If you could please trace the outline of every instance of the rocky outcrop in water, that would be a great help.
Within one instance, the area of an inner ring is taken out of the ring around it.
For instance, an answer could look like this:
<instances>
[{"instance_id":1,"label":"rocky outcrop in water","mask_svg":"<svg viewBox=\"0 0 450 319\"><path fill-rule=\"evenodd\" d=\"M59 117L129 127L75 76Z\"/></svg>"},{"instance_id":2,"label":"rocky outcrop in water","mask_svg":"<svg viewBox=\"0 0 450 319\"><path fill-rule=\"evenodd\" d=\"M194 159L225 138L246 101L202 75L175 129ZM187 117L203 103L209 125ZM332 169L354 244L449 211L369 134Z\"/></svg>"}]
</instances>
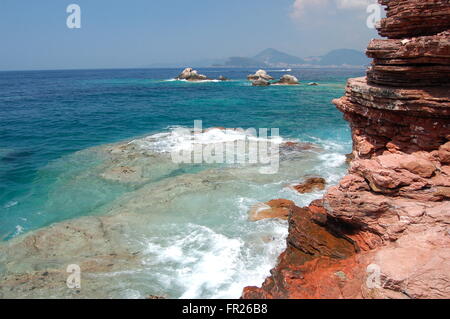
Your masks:
<instances>
[{"instance_id":1,"label":"rocky outcrop in water","mask_svg":"<svg viewBox=\"0 0 450 319\"><path fill-rule=\"evenodd\" d=\"M295 203L289 200L283 199L277 199L264 203L260 203L256 204L250 209L249 214L249 220L254 221L265 219L271 219L276 218L283 219L287 220L289 215L294 207L295 207Z\"/></svg>"},{"instance_id":2,"label":"rocky outcrop in water","mask_svg":"<svg viewBox=\"0 0 450 319\"><path fill-rule=\"evenodd\" d=\"M252 86L270 86L271 84L270 82L264 79L260 78L252 81Z\"/></svg>"},{"instance_id":3,"label":"rocky outcrop in water","mask_svg":"<svg viewBox=\"0 0 450 319\"><path fill-rule=\"evenodd\" d=\"M448 1L431 0L419 1L381 0L382 4L387 5L387 18L381 21L380 34L389 38L385 40L372 40L367 52L374 60L365 78L349 79L345 96L333 102L342 112L352 128L353 148L351 165L348 173L337 186L330 188L322 200L314 202L307 208L294 208L289 217L289 233L286 250L280 257L278 265L260 288L246 287L243 294L243 298L450 298L450 88L449 84L450 52L450 7Z\"/></svg>"},{"instance_id":4,"label":"rocky outcrop in water","mask_svg":"<svg viewBox=\"0 0 450 319\"><path fill-rule=\"evenodd\" d=\"M313 178L308 178L305 182L297 185L294 185L292 188L299 192L303 194L312 192L316 190L325 190L326 180L320 177L311 177Z\"/></svg>"},{"instance_id":5,"label":"rocky outcrop in water","mask_svg":"<svg viewBox=\"0 0 450 319\"><path fill-rule=\"evenodd\" d=\"M208 77L204 75L198 73L198 71L191 68L186 68L175 78L178 80L197 81L201 81L208 80Z\"/></svg>"},{"instance_id":6,"label":"rocky outcrop in water","mask_svg":"<svg viewBox=\"0 0 450 319\"><path fill-rule=\"evenodd\" d=\"M261 79L268 81L273 80L275 79L272 76L268 75L266 71L264 70L258 70L255 74L249 75L247 78L248 80L253 81Z\"/></svg>"},{"instance_id":7,"label":"rocky outcrop in water","mask_svg":"<svg viewBox=\"0 0 450 319\"><path fill-rule=\"evenodd\" d=\"M299 80L294 76L290 75L284 75L280 78L281 79L273 84L276 85L297 85L299 84Z\"/></svg>"}]
</instances>

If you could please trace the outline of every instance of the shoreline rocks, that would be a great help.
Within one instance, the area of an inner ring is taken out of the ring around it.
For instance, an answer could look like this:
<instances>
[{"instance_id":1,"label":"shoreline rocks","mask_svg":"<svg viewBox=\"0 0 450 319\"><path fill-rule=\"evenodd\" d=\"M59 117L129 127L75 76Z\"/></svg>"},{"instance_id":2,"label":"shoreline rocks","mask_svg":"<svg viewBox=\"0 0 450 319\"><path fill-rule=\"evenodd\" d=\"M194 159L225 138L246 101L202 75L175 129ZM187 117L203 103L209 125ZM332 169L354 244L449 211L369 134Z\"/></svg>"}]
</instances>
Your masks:
<instances>
[{"instance_id":1,"label":"shoreline rocks","mask_svg":"<svg viewBox=\"0 0 450 319\"><path fill-rule=\"evenodd\" d=\"M261 287L245 287L242 298L400 298L405 299L428 298L450 298L450 159L450 45L450 5L444 0L380 0L387 8L387 17L381 21L379 32L388 40L372 40L366 54L375 59L365 78L349 79L344 97L332 101L351 125L353 148L348 174L335 186L328 189L323 199L312 203L306 208L294 208L289 217L289 232L286 251L279 257L279 262ZM377 285L367 284L374 273L379 273Z\"/></svg>"}]
</instances>

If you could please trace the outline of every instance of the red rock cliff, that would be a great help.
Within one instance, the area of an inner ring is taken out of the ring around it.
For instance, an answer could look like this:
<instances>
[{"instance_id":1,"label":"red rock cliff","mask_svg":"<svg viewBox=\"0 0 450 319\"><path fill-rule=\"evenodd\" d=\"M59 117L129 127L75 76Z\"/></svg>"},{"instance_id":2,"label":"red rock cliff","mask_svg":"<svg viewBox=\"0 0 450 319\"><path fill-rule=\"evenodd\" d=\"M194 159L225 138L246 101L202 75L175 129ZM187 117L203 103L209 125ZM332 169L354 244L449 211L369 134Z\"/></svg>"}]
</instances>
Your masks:
<instances>
[{"instance_id":1,"label":"red rock cliff","mask_svg":"<svg viewBox=\"0 0 450 319\"><path fill-rule=\"evenodd\" d=\"M337 186L329 189L323 200L314 202L307 208L294 208L289 217L289 232L286 251L280 256L278 264L261 288L249 287L244 289L243 298L450 298L450 3L446 0L379 0L387 8L387 18L382 21L379 28L380 34L389 39L371 41L366 54L374 60L365 78L349 79L345 97L333 101L351 125L353 142L353 159L348 173Z\"/></svg>"}]
</instances>

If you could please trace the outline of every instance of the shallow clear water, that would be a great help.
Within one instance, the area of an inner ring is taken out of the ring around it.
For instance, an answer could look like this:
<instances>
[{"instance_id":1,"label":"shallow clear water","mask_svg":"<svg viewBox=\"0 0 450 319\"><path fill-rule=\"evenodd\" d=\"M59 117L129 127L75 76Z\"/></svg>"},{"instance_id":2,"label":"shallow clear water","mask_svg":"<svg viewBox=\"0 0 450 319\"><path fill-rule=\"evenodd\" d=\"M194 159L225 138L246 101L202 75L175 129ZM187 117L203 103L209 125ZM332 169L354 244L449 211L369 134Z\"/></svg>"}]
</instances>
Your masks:
<instances>
[{"instance_id":1,"label":"shallow clear water","mask_svg":"<svg viewBox=\"0 0 450 319\"><path fill-rule=\"evenodd\" d=\"M363 75L363 70L295 70L291 73L304 82L320 82L320 86L270 87L265 88L253 87L244 78L254 70L230 69L208 69L200 71L211 77L225 76L233 80L229 82L190 83L167 80L177 75L180 69L144 69L136 70L47 71L43 72L0 72L0 238L6 240L59 221L97 214L122 214L131 212L141 214L136 220L145 220L145 227L135 227L129 236L145 248L141 272L128 275L120 284L131 283L126 297L142 297L144 292L136 288L144 270L147 288L143 291L185 298L210 297L239 297L243 286L260 284L283 249L286 224L280 221L248 222L247 210L255 203L276 198L290 198L302 206L322 194L299 195L286 188L287 184L298 182L307 175L323 175L331 184L337 182L346 170L343 155L352 150L348 125L331 103L332 99L343 95L346 78ZM321 151L284 157L277 175L262 175L252 167L220 167L204 165L176 165L163 156L131 162L142 171L145 178L136 181L120 182L103 176L114 165L105 155L105 144L138 139L150 135L168 131L175 126L193 127L194 120L203 120L203 127L279 128L284 140L312 142L322 147ZM275 78L285 73L270 71ZM187 190L179 182L190 184Z\"/></svg>"}]
</instances>

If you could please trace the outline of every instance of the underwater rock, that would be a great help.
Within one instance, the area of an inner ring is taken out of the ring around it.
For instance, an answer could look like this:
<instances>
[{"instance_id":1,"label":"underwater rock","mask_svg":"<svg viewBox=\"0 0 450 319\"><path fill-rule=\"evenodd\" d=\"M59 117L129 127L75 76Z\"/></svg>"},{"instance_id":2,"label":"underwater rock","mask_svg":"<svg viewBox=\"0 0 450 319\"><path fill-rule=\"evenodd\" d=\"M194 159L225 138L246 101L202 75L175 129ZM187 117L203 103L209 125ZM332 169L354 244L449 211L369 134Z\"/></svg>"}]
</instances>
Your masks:
<instances>
[{"instance_id":1,"label":"underwater rock","mask_svg":"<svg viewBox=\"0 0 450 319\"><path fill-rule=\"evenodd\" d=\"M259 203L251 207L249 214L249 221L256 221L264 219L270 219L277 218L287 220L290 213L295 205L295 203L289 200L283 199L279 199L275 200L272 200L268 202L264 203Z\"/></svg>"},{"instance_id":2,"label":"underwater rock","mask_svg":"<svg viewBox=\"0 0 450 319\"><path fill-rule=\"evenodd\" d=\"M123 182L140 182L142 178L141 179L142 173L142 168L140 167L118 166L119 167L114 167L109 169L103 173L101 175L102 178L109 180Z\"/></svg>"},{"instance_id":3,"label":"underwater rock","mask_svg":"<svg viewBox=\"0 0 450 319\"><path fill-rule=\"evenodd\" d=\"M319 146L311 143L297 142L288 141L279 145L281 151L294 151L299 152L307 150L320 150Z\"/></svg>"}]
</instances>

